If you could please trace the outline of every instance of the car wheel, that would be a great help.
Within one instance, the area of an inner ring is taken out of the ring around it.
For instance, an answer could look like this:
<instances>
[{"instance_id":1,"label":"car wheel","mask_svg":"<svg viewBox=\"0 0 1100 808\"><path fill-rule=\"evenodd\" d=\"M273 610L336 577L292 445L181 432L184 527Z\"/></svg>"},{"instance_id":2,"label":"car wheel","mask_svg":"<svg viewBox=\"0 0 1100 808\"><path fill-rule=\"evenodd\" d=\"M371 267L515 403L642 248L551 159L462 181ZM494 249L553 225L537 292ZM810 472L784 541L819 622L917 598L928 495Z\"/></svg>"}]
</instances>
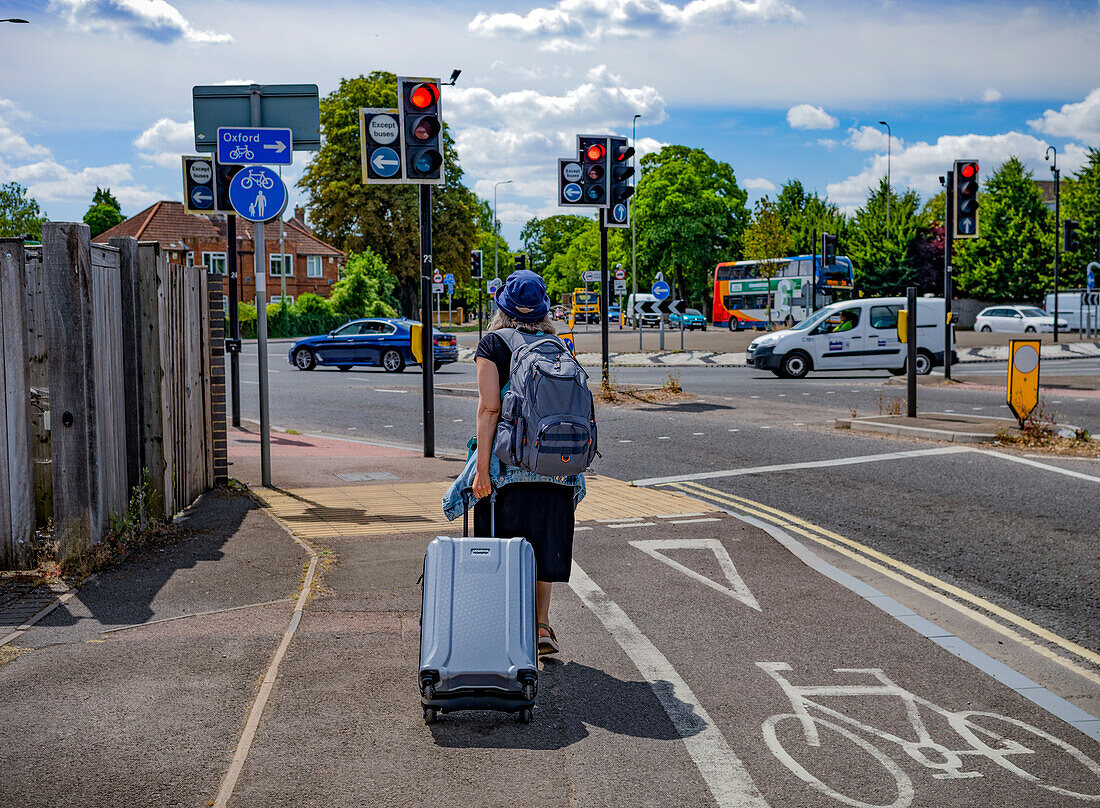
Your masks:
<instances>
[{"instance_id":1,"label":"car wheel","mask_svg":"<svg viewBox=\"0 0 1100 808\"><path fill-rule=\"evenodd\" d=\"M344 372L351 370L353 366L351 365L339 365L338 368L341 371L346 371Z\"/></svg>"},{"instance_id":2,"label":"car wheel","mask_svg":"<svg viewBox=\"0 0 1100 808\"><path fill-rule=\"evenodd\" d=\"M294 356L294 365L299 369L305 371L313 370L316 366L316 360L311 350L304 347L295 351Z\"/></svg>"},{"instance_id":3,"label":"car wheel","mask_svg":"<svg viewBox=\"0 0 1100 808\"><path fill-rule=\"evenodd\" d=\"M735 332L738 331L736 318L731 317L728 323L728 327L731 332Z\"/></svg>"},{"instance_id":4,"label":"car wheel","mask_svg":"<svg viewBox=\"0 0 1100 808\"><path fill-rule=\"evenodd\" d=\"M791 351L785 355L781 362L780 369L781 374L784 378L795 379L800 379L805 377L810 369L810 359L803 351Z\"/></svg>"},{"instance_id":5,"label":"car wheel","mask_svg":"<svg viewBox=\"0 0 1100 808\"><path fill-rule=\"evenodd\" d=\"M1032 326L1027 326L1025 329L1025 333L1035 333L1036 329Z\"/></svg>"},{"instance_id":6,"label":"car wheel","mask_svg":"<svg viewBox=\"0 0 1100 808\"><path fill-rule=\"evenodd\" d=\"M900 376L906 374L906 369L904 366L900 368L888 369L888 372L893 376Z\"/></svg>"},{"instance_id":7,"label":"car wheel","mask_svg":"<svg viewBox=\"0 0 1100 808\"><path fill-rule=\"evenodd\" d=\"M405 362L400 352L395 349L389 349L382 354L380 363L386 372L399 372L403 370L405 366Z\"/></svg>"},{"instance_id":8,"label":"car wheel","mask_svg":"<svg viewBox=\"0 0 1100 808\"><path fill-rule=\"evenodd\" d=\"M981 332L986 333L990 333L992 330L990 326L988 325L983 325L980 330Z\"/></svg>"},{"instance_id":9,"label":"car wheel","mask_svg":"<svg viewBox=\"0 0 1100 808\"><path fill-rule=\"evenodd\" d=\"M927 351L918 351L916 361L916 371L917 375L926 375L930 374L933 368L933 358Z\"/></svg>"}]
</instances>

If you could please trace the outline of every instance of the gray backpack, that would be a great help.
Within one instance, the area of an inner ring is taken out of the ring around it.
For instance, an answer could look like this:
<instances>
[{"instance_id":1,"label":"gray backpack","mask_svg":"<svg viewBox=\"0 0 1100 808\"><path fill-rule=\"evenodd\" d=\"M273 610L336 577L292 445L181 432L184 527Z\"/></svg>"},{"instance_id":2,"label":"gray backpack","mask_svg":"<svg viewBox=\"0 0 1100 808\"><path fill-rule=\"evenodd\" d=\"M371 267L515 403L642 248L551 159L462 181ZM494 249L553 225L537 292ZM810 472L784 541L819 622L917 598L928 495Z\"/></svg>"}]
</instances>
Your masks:
<instances>
[{"instance_id":1,"label":"gray backpack","mask_svg":"<svg viewBox=\"0 0 1100 808\"><path fill-rule=\"evenodd\" d=\"M544 476L572 475L584 472L597 454L597 436L593 396L587 386L587 374L558 337L545 334L529 334L513 329L501 329L498 333L512 350L510 377L502 397L502 406L493 448L494 455L507 465L517 466Z\"/></svg>"}]
</instances>

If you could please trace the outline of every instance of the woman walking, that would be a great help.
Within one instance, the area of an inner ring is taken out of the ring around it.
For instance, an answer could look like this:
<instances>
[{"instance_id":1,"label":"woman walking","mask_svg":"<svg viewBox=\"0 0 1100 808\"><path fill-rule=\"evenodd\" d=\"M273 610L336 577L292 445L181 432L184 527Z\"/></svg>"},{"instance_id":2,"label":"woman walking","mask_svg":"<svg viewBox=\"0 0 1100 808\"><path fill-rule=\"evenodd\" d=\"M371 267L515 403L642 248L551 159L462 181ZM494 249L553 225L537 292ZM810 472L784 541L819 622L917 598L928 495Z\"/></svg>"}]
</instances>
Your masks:
<instances>
[{"instance_id":1,"label":"woman walking","mask_svg":"<svg viewBox=\"0 0 1100 808\"><path fill-rule=\"evenodd\" d=\"M461 490L470 487L477 502L474 508L475 536L525 537L533 546L537 572L536 601L539 655L559 652L559 643L548 616L553 583L568 581L571 566L575 508L585 493L584 474L550 477L501 463L492 451L501 411L501 394L509 380L513 351L501 330L514 329L521 334L554 336L555 330L549 315L550 304L542 278L532 271L522 270L513 273L496 294L497 311L475 353L478 387L477 432L468 445L476 454L450 489L443 505L449 519L462 512ZM496 489L495 534L491 532L489 495Z\"/></svg>"}]
</instances>

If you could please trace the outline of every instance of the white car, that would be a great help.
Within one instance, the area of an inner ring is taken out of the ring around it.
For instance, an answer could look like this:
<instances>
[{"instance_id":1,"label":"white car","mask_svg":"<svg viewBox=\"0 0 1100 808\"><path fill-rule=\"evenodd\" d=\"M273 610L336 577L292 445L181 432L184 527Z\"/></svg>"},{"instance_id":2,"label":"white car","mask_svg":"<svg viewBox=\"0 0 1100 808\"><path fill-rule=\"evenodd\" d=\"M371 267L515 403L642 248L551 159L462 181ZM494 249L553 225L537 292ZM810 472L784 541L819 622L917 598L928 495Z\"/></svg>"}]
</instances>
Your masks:
<instances>
[{"instance_id":1,"label":"white car","mask_svg":"<svg viewBox=\"0 0 1100 808\"><path fill-rule=\"evenodd\" d=\"M1054 317L1036 306L1019 305L988 306L978 314L975 321L974 331L984 332L1034 333L1038 332L1051 333L1054 328ZM1064 330L1069 326L1065 319L1059 318L1059 330Z\"/></svg>"}]
</instances>

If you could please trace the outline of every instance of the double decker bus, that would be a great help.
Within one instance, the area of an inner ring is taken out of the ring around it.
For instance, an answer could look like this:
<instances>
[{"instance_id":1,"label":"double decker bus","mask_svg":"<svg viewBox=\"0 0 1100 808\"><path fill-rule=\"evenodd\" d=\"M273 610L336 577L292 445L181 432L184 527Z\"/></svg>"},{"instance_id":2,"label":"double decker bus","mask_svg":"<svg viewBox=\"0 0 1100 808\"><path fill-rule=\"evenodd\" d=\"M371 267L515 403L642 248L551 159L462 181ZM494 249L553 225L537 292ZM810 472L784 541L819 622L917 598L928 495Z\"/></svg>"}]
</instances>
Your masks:
<instances>
[{"instance_id":1,"label":"double decker bus","mask_svg":"<svg viewBox=\"0 0 1100 808\"><path fill-rule=\"evenodd\" d=\"M751 328L767 328L769 303L772 321L795 323L811 314L811 281L815 274L817 278L816 309L850 295L853 288L853 266L848 256L837 256L835 266L823 267L820 258L809 254L761 261L720 262L715 269L712 320L716 327L726 326L732 330ZM762 268L776 265L771 278L763 276Z\"/></svg>"}]
</instances>

